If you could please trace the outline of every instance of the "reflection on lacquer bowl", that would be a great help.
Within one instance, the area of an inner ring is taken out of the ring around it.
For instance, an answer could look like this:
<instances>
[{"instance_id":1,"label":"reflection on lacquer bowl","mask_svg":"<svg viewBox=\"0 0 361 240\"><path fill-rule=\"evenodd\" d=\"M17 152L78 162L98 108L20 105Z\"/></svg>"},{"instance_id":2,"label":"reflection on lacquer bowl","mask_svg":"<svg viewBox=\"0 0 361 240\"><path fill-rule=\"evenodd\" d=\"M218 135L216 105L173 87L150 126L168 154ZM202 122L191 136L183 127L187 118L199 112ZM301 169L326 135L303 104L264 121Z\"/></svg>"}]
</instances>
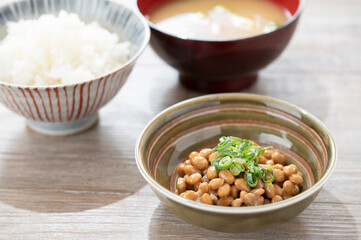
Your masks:
<instances>
[{"instance_id":1,"label":"reflection on lacquer bowl","mask_svg":"<svg viewBox=\"0 0 361 240\"><path fill-rule=\"evenodd\" d=\"M150 36L150 30L143 18L124 6L109 0L94 0L88 1L76 0L72 1L62 0L46 1L46 5L43 0L32 0L28 1L16 1L0 7L0 39L6 36L5 25L8 21L18 21L22 19L32 19L44 14L56 14L62 10L72 13L76 13L82 21L89 22L95 21L104 27L117 34L131 43L129 60L114 71L95 79L74 84L58 85L46 87L36 87L12 84L0 82L0 101L10 109L28 119L28 125L33 129L41 133L52 135L64 135L73 134L85 130L94 124L98 118L98 110L106 104L116 95L127 79L132 70L137 59L148 44Z\"/></svg>"},{"instance_id":2,"label":"reflection on lacquer bowl","mask_svg":"<svg viewBox=\"0 0 361 240\"><path fill-rule=\"evenodd\" d=\"M257 36L251 37L227 40L209 40L204 38L186 37L173 34L163 30L162 28L150 21L148 21L152 33L150 44L156 53L167 63L179 71L180 77L180 81L186 86L190 88L206 92L234 92L251 85L256 81L258 72L276 59L283 51L289 42L296 28L299 19L304 7L304 0L272 0L270 1L281 6L290 13L290 17L284 24L274 31ZM173 0L137 0L137 5L140 12L148 19L153 10Z\"/></svg>"},{"instance_id":3,"label":"reflection on lacquer bowl","mask_svg":"<svg viewBox=\"0 0 361 240\"><path fill-rule=\"evenodd\" d=\"M143 132L136 145L136 159L140 172L150 185L158 198L175 214L184 220L192 224L217 231L232 232L249 232L267 229L283 223L300 214L315 198L335 168L337 152L335 143L329 131L316 117L292 104L272 98L258 95L244 94L220 94L205 96L188 100L175 105L163 111L150 122ZM287 164L295 164L303 175L304 180L299 194L279 202L259 206L237 207L228 207L209 205L183 198L170 191L171 177L178 163L186 159L189 153L210 146L215 146L221 136L233 136L256 141L280 150L287 156Z\"/></svg>"}]
</instances>

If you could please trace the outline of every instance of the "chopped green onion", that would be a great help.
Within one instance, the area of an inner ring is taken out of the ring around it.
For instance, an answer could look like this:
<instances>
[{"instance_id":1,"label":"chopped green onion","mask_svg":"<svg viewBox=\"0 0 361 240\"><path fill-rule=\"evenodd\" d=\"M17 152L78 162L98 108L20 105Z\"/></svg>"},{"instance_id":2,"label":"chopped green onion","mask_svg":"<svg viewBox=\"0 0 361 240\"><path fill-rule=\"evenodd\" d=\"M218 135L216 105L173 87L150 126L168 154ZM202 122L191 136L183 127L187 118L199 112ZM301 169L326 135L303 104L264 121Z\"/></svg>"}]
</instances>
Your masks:
<instances>
[{"instance_id":1,"label":"chopped green onion","mask_svg":"<svg viewBox=\"0 0 361 240\"><path fill-rule=\"evenodd\" d=\"M223 155L234 156L235 156L235 157L239 155L239 153L238 152L230 151L227 151L223 152Z\"/></svg>"},{"instance_id":2,"label":"chopped green onion","mask_svg":"<svg viewBox=\"0 0 361 240\"><path fill-rule=\"evenodd\" d=\"M263 179L261 176L261 178L265 184L268 184L273 182L275 178L275 172L273 168L269 168L265 170L266 173ZM266 178L268 174L268 172L269 172L272 171L273 173L272 177L271 179L267 181Z\"/></svg>"},{"instance_id":3,"label":"chopped green onion","mask_svg":"<svg viewBox=\"0 0 361 240\"><path fill-rule=\"evenodd\" d=\"M240 168L239 168L234 164L233 164L230 169L229 169L231 173L235 176L237 176L242 172Z\"/></svg>"},{"instance_id":4,"label":"chopped green onion","mask_svg":"<svg viewBox=\"0 0 361 240\"><path fill-rule=\"evenodd\" d=\"M257 175L256 177L255 174L250 173L252 172L246 172L245 175L245 180L250 187L255 187L257 185L258 181Z\"/></svg>"},{"instance_id":5,"label":"chopped green onion","mask_svg":"<svg viewBox=\"0 0 361 240\"><path fill-rule=\"evenodd\" d=\"M249 141L248 140L244 140L238 147L238 148L241 152L245 151L248 147L252 145L253 144Z\"/></svg>"},{"instance_id":6,"label":"chopped green onion","mask_svg":"<svg viewBox=\"0 0 361 240\"><path fill-rule=\"evenodd\" d=\"M219 172L222 170L219 168L219 162L217 162L213 165L218 173Z\"/></svg>"},{"instance_id":7,"label":"chopped green onion","mask_svg":"<svg viewBox=\"0 0 361 240\"><path fill-rule=\"evenodd\" d=\"M219 167L219 163L222 158L221 154L220 156L219 156L211 162L211 165L214 166L217 172L220 172L221 170Z\"/></svg>"},{"instance_id":8,"label":"chopped green onion","mask_svg":"<svg viewBox=\"0 0 361 240\"><path fill-rule=\"evenodd\" d=\"M219 169L225 170L230 168L231 167L233 162L230 156L225 156L227 157L223 157L219 162Z\"/></svg>"},{"instance_id":9,"label":"chopped green onion","mask_svg":"<svg viewBox=\"0 0 361 240\"><path fill-rule=\"evenodd\" d=\"M229 138L232 142L233 145L237 145L241 144L243 140L241 138L230 136Z\"/></svg>"},{"instance_id":10,"label":"chopped green onion","mask_svg":"<svg viewBox=\"0 0 361 240\"><path fill-rule=\"evenodd\" d=\"M230 136L226 137L224 136L219 139L220 143L211 151L221 153L216 159L212 161L212 166L216 166L215 167L218 173L222 170L229 170L235 176L237 176L243 172L246 172L244 177L248 185L252 187L256 186L258 181L259 176L262 180L262 181L266 183L270 183L274 181L275 176L273 168L265 169L258 165L259 157L262 156L265 150L272 147L265 147L265 148L256 145L252 142L248 140ZM267 181L266 178L269 171L273 171L273 178Z\"/></svg>"},{"instance_id":11,"label":"chopped green onion","mask_svg":"<svg viewBox=\"0 0 361 240\"><path fill-rule=\"evenodd\" d=\"M244 158L251 160L252 160L254 159L256 155L254 151L252 149L248 148L243 152Z\"/></svg>"},{"instance_id":12,"label":"chopped green onion","mask_svg":"<svg viewBox=\"0 0 361 240\"><path fill-rule=\"evenodd\" d=\"M243 165L245 162L245 160L237 158L233 159L233 164L230 169L231 172L234 176L238 176L240 173L245 171L245 167Z\"/></svg>"},{"instance_id":13,"label":"chopped green onion","mask_svg":"<svg viewBox=\"0 0 361 240\"><path fill-rule=\"evenodd\" d=\"M233 158L233 162L235 163L239 163L239 164L243 165L247 163L247 160L246 159L238 158Z\"/></svg>"},{"instance_id":14,"label":"chopped green onion","mask_svg":"<svg viewBox=\"0 0 361 240\"><path fill-rule=\"evenodd\" d=\"M245 166L246 169L250 169L248 170L253 173L256 172L257 167L255 162L251 160L252 161L248 161Z\"/></svg>"}]
</instances>

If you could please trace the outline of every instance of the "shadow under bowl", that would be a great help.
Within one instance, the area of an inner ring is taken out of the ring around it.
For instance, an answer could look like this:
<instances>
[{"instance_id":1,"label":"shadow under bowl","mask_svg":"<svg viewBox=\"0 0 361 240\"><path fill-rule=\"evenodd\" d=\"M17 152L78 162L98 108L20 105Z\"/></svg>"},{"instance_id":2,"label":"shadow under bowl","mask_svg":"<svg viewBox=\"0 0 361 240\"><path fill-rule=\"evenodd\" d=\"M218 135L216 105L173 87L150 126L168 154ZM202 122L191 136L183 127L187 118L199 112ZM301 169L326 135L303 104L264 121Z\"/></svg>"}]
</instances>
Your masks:
<instances>
[{"instance_id":1,"label":"shadow under bowl","mask_svg":"<svg viewBox=\"0 0 361 240\"><path fill-rule=\"evenodd\" d=\"M70 135L86 130L96 123L98 118L98 110L110 101L115 96L126 81L138 58L144 50L150 40L150 29L143 18L126 7L110 0L90 0L86 1L80 0L55 0L51 1L35 0L19 0L6 4L0 4L0 40L6 36L6 22L16 22L22 19L36 19L45 14L57 14L62 10L72 13L76 13L82 21L89 22L95 21L110 31L118 34L121 39L131 42L131 58L112 72L92 80L73 84L38 87L19 85L0 82L0 102L10 109L26 118L31 129L47 135Z\"/></svg>"},{"instance_id":2,"label":"shadow under bowl","mask_svg":"<svg viewBox=\"0 0 361 240\"><path fill-rule=\"evenodd\" d=\"M285 222L301 213L315 198L335 167L337 155L335 142L327 128L316 117L294 105L280 100L259 95L245 94L220 94L205 96L188 100L175 105L165 110L153 119L143 132L136 146L136 160L141 173L151 186L156 195L163 203L167 207L179 217L192 224L205 228L217 231L232 232L250 232L266 229ZM301 193L287 200L262 206L234 208L230 207L211 206L182 198L170 191L171 177L178 163L186 159L190 152L215 145L221 136L235 136L256 141L276 148L287 155L287 164L296 164L299 170L303 173L304 182L301 188Z\"/></svg>"},{"instance_id":3,"label":"shadow under bowl","mask_svg":"<svg viewBox=\"0 0 361 240\"><path fill-rule=\"evenodd\" d=\"M283 51L289 42L296 28L299 19L304 7L304 0L270 0L287 9L293 16L283 25L275 31L265 34L252 37L233 40L213 40L190 38L183 38L166 32L153 23L148 21L152 33L150 44L156 53L168 64L179 71L180 80L182 84L192 89L205 92L233 92L238 91L251 85L256 81L258 72L276 59ZM140 12L147 18L150 14L152 10L172 0L137 0L137 5Z\"/></svg>"}]
</instances>

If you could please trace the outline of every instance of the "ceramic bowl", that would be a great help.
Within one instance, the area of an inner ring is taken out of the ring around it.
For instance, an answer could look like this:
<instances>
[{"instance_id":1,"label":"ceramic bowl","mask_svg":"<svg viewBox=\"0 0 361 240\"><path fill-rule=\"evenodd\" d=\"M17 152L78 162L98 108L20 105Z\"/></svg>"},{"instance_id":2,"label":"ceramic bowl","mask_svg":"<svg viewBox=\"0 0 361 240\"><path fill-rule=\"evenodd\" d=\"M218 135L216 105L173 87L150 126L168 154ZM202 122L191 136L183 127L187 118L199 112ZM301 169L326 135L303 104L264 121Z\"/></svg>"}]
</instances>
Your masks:
<instances>
[{"instance_id":1,"label":"ceramic bowl","mask_svg":"<svg viewBox=\"0 0 361 240\"><path fill-rule=\"evenodd\" d=\"M321 121L306 111L292 104L266 96L246 94L219 94L205 96L188 100L170 107L159 114L150 122L141 135L136 145L136 160L140 173L151 186L155 194L165 206L182 219L192 224L205 228L217 231L232 232L247 232L267 229L283 223L298 215L312 202L334 170L337 156L336 146L331 134ZM190 152L209 146L214 146L221 136L234 136L254 140L258 142L273 146L287 155L287 164L296 164L299 170L303 173L304 179L300 194L283 201L262 206L234 208L209 205L185 199L175 194L170 191L170 177L178 163L186 159Z\"/></svg>"},{"instance_id":2,"label":"ceramic bowl","mask_svg":"<svg viewBox=\"0 0 361 240\"><path fill-rule=\"evenodd\" d=\"M0 6L0 39L6 35L5 24L9 21L17 21L21 19L29 19L38 18L41 14L58 13L61 9L78 14L81 19L86 22L96 21L113 32L117 33L123 38L131 41L131 59L113 72L95 79L80 83L45 87L33 87L0 82L0 101L10 109L26 118L30 127L41 133L52 135L64 135L73 134L87 129L97 121L99 109L109 102L117 93L126 81L133 68L136 61L147 45L150 37L150 30L143 18L127 8L110 0L91 0L87 1L79 0L55 0L51 1L35 0L13 1L9 4Z\"/></svg>"},{"instance_id":3,"label":"ceramic bowl","mask_svg":"<svg viewBox=\"0 0 361 240\"><path fill-rule=\"evenodd\" d=\"M152 33L150 44L156 53L167 63L179 71L180 81L189 88L206 92L235 92L251 85L256 81L258 72L276 59L286 47L294 32L304 6L304 0L271 0L274 2L283 6L288 9L292 16L289 21L275 31L254 37L226 41L212 41L204 39L188 38L182 38L172 34L163 31L150 21L148 21ZM173 0L137 0L137 5L140 12L147 18L152 10L160 5Z\"/></svg>"}]
</instances>

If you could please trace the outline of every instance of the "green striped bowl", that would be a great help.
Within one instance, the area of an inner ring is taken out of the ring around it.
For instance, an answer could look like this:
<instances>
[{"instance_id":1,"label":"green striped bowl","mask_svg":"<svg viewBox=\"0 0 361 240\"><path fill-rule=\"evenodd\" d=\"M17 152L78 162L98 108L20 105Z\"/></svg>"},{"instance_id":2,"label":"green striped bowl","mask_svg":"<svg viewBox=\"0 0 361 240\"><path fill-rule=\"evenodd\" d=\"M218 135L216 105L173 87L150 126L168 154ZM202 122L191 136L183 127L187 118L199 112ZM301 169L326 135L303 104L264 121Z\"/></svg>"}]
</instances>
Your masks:
<instances>
[{"instance_id":1,"label":"green striped bowl","mask_svg":"<svg viewBox=\"0 0 361 240\"><path fill-rule=\"evenodd\" d=\"M217 231L232 232L248 232L266 229L285 222L301 213L313 200L317 195L335 167L337 155L336 145L331 134L321 121L306 111L292 104L277 99L259 95L247 94L216 94L195 98L182 102L170 107L159 114L150 122L141 135L136 145L136 160L139 170L145 179L151 186L158 198L175 214L189 223L205 228ZM301 193L289 199L276 203L260 206L235 208L229 207L211 206L182 198L170 191L170 178L177 164L186 158L191 151L216 144L220 136L234 136L254 140L258 142L273 146L286 154L288 158L287 163L295 163L303 174L305 180L301 189Z\"/></svg>"}]
</instances>

